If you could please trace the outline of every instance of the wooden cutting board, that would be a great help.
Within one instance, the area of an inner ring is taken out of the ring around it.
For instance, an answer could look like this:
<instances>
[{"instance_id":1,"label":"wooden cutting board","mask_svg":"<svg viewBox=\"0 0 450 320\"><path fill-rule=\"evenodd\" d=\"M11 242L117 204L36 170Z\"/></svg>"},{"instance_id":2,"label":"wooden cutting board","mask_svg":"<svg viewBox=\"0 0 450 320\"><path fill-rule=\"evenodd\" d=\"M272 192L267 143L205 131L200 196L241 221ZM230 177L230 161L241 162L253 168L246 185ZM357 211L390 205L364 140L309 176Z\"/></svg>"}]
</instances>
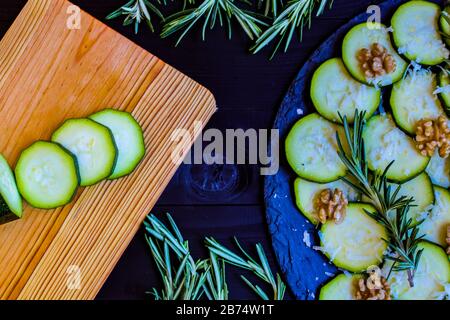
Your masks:
<instances>
[{"instance_id":1,"label":"wooden cutting board","mask_svg":"<svg viewBox=\"0 0 450 320\"><path fill-rule=\"evenodd\" d=\"M22 149L39 139L48 139L53 131L67 118L87 116L106 107L114 107L132 112L144 128L147 151L145 159L132 175L121 180L104 182L92 187L81 189L73 202L63 208L51 211L37 210L25 205L24 218L0 227L0 299L93 299L96 295L145 218L170 180L177 167L170 156L176 145L170 137L177 127L193 131L195 121L206 123L216 109L214 98L206 89L84 12L77 18L77 8L65 0L30 0L0 43L0 119L1 123L0 152L14 165ZM81 28L74 28L79 21ZM185 142L186 151L190 143Z\"/></svg>"}]
</instances>

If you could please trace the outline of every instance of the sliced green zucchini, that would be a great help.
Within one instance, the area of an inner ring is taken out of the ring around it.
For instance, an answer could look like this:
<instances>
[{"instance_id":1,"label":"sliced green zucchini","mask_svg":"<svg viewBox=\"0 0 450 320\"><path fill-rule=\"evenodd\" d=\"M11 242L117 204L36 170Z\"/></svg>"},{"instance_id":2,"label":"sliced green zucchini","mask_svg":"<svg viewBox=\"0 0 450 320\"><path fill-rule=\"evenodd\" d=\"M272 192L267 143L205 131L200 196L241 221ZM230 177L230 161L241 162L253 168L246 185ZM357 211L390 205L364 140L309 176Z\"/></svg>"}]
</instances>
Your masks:
<instances>
[{"instance_id":1,"label":"sliced green zucchini","mask_svg":"<svg viewBox=\"0 0 450 320\"><path fill-rule=\"evenodd\" d=\"M401 188L398 194L398 197L404 196L409 198L413 197L415 206L410 208L408 215L408 217L412 219L412 225L417 225L423 218L432 208L435 201L434 189L431 180L427 174L424 172L416 177L402 184Z\"/></svg>"},{"instance_id":2,"label":"sliced green zucchini","mask_svg":"<svg viewBox=\"0 0 450 320\"><path fill-rule=\"evenodd\" d=\"M442 246L447 246L446 240L447 234L447 228L450 224L450 192L443 188L435 186L435 196L436 200L434 205L431 211L420 226L420 233L425 235L425 239L432 242L436 243Z\"/></svg>"},{"instance_id":3,"label":"sliced green zucchini","mask_svg":"<svg viewBox=\"0 0 450 320\"><path fill-rule=\"evenodd\" d=\"M76 156L80 172L81 180L81 186L89 186L97 183L104 179L108 178L112 174L116 160L117 152L112 133L108 128L90 119L72 119L66 121L52 136L52 141L60 144L66 148Z\"/></svg>"},{"instance_id":4,"label":"sliced green zucchini","mask_svg":"<svg viewBox=\"0 0 450 320\"><path fill-rule=\"evenodd\" d=\"M396 82L401 79L408 65L400 56L393 47L390 38L388 29L384 25L377 23L373 24L370 29L367 23L362 23L352 28L346 35L343 41L342 50L343 60L347 68L354 78L361 82L368 84L374 84L378 86L385 86ZM388 54L394 58L396 66L395 70L393 72L374 78L366 78L364 71L362 70L358 56L361 49L366 49L370 50L373 44L380 44L386 49Z\"/></svg>"},{"instance_id":5,"label":"sliced green zucchini","mask_svg":"<svg viewBox=\"0 0 450 320\"><path fill-rule=\"evenodd\" d=\"M380 104L381 95L381 91L373 87L369 87L354 80L348 72L340 58L333 58L323 63L313 75L311 86L311 98L318 112L327 119L334 122L341 122L339 115L346 116L349 122L353 122L356 108L360 111L366 111L366 118L370 118Z\"/></svg>"},{"instance_id":6,"label":"sliced green zucchini","mask_svg":"<svg viewBox=\"0 0 450 320\"><path fill-rule=\"evenodd\" d=\"M6 205L8 210L9 211L19 218L21 218L23 213L22 199L19 193L14 175L6 159L0 154L0 196ZM5 211L4 214L0 214L0 221L5 216L9 214Z\"/></svg>"},{"instance_id":7,"label":"sliced green zucchini","mask_svg":"<svg viewBox=\"0 0 450 320\"><path fill-rule=\"evenodd\" d=\"M441 31L443 35L444 40L447 45L450 45L450 24L447 22L450 21L450 6L446 6L442 12L441 15L439 22Z\"/></svg>"},{"instance_id":8,"label":"sliced green zucchini","mask_svg":"<svg viewBox=\"0 0 450 320\"><path fill-rule=\"evenodd\" d=\"M403 182L413 178L425 170L430 159L421 155L416 148L414 141L403 132L395 126L395 124L390 115L385 114L383 115L377 115L371 118L366 125L363 133L363 137L365 142L366 156L369 168L374 171L384 171L389 164L394 161L387 174L387 178L394 182Z\"/></svg>"},{"instance_id":9,"label":"sliced green zucchini","mask_svg":"<svg viewBox=\"0 0 450 320\"><path fill-rule=\"evenodd\" d=\"M355 294L359 281L363 275L358 274L352 275L340 274L334 278L322 287L320 291L319 300L355 300Z\"/></svg>"},{"instance_id":10,"label":"sliced green zucchini","mask_svg":"<svg viewBox=\"0 0 450 320\"><path fill-rule=\"evenodd\" d=\"M436 65L441 63L445 60L449 58L449 52L442 40L439 30L438 23L441 13L440 7L434 3L426 1L410 1L398 7L392 18L391 24L393 28L393 38L400 54L404 54L409 59L425 65Z\"/></svg>"},{"instance_id":11,"label":"sliced green zucchini","mask_svg":"<svg viewBox=\"0 0 450 320\"><path fill-rule=\"evenodd\" d=\"M405 78L394 85L392 91L390 101L394 118L398 126L413 136L415 133L417 122L424 119L436 119L445 113L438 97L435 93L437 88L436 77L430 70L420 69L422 70L410 70Z\"/></svg>"},{"instance_id":12,"label":"sliced green zucchini","mask_svg":"<svg viewBox=\"0 0 450 320\"><path fill-rule=\"evenodd\" d=\"M428 300L443 299L447 295L445 291L450 282L450 264L447 256L442 248L438 246L422 240L418 245L418 249L423 251L420 261L414 276L414 287L411 287L407 278L407 272L403 271L399 272L392 272L388 279L391 289L391 294L395 300ZM387 261L383 267L382 273L388 275L392 266L392 261Z\"/></svg>"},{"instance_id":13,"label":"sliced green zucchini","mask_svg":"<svg viewBox=\"0 0 450 320\"><path fill-rule=\"evenodd\" d=\"M426 170L433 184L445 188L450 188L450 158L445 159L440 157L437 152L431 157L431 158Z\"/></svg>"},{"instance_id":14,"label":"sliced green zucchini","mask_svg":"<svg viewBox=\"0 0 450 320\"><path fill-rule=\"evenodd\" d=\"M365 271L368 267L380 264L383 260L384 253L387 247L387 243L382 239L388 239L388 235L385 228L366 213L365 210L374 212L374 208L370 205L366 204L357 204L353 203L348 205L345 218L342 223L338 224L330 220L322 226L320 235L321 241L321 247L326 256L338 267L345 269L352 272L360 272Z\"/></svg>"},{"instance_id":15,"label":"sliced green zucchini","mask_svg":"<svg viewBox=\"0 0 450 320\"><path fill-rule=\"evenodd\" d=\"M442 70L439 75L439 86L434 93L438 93L444 105L446 113L450 115L450 79L449 70Z\"/></svg>"},{"instance_id":16,"label":"sliced green zucchini","mask_svg":"<svg viewBox=\"0 0 450 320\"><path fill-rule=\"evenodd\" d=\"M145 155L145 144L142 129L138 123L130 113L120 111L111 109L107 109L90 116L89 118L109 128L113 135L118 151L117 161L112 174L108 179L116 179L127 175L133 172Z\"/></svg>"},{"instance_id":17,"label":"sliced green zucchini","mask_svg":"<svg viewBox=\"0 0 450 320\"><path fill-rule=\"evenodd\" d=\"M23 197L31 206L42 209L53 209L64 205L70 202L75 194L79 184L79 177L77 169L76 160L72 154L58 144L42 141L38 141L22 152L15 169L18 188Z\"/></svg>"},{"instance_id":18,"label":"sliced green zucchini","mask_svg":"<svg viewBox=\"0 0 450 320\"><path fill-rule=\"evenodd\" d=\"M316 198L322 190L327 189L333 189L337 188L341 190L350 202L356 202L359 198L359 194L352 188L348 184L341 180L338 180L330 183L322 184L308 181L301 178L297 178L294 183L294 187L297 207L311 223L317 225L318 223L317 217L314 206L314 202Z\"/></svg>"},{"instance_id":19,"label":"sliced green zucchini","mask_svg":"<svg viewBox=\"0 0 450 320\"><path fill-rule=\"evenodd\" d=\"M427 174L424 172L416 177L404 183L402 183L401 188L398 194L398 197L404 196L408 198L414 197L414 207L411 207L408 213L408 218L412 218L412 226L416 225L422 221L429 213L432 209L435 202L434 189L431 180ZM370 203L370 201L367 197L363 196L361 201L365 202ZM395 184L392 184L393 191L399 186Z\"/></svg>"},{"instance_id":20,"label":"sliced green zucchini","mask_svg":"<svg viewBox=\"0 0 450 320\"><path fill-rule=\"evenodd\" d=\"M300 119L293 127L287 137L285 143L287 160L294 171L301 177L308 180L321 183L331 182L345 176L347 169L340 159L337 153L338 148L336 138L336 131L342 136L342 141L345 141L343 127L335 124L323 118L317 114L314 113Z\"/></svg>"}]
</instances>

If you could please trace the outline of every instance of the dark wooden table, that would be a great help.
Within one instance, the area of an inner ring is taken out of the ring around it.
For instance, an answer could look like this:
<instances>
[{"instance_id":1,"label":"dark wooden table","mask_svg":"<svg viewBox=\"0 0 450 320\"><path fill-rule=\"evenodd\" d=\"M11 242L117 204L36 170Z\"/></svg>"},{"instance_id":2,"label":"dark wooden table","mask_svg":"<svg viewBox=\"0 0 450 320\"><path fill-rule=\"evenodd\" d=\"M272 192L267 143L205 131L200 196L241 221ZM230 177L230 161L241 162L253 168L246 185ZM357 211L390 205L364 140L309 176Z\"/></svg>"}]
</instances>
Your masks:
<instances>
[{"instance_id":1,"label":"dark wooden table","mask_svg":"<svg viewBox=\"0 0 450 320\"><path fill-rule=\"evenodd\" d=\"M294 41L288 54L280 54L272 61L268 60L269 50L255 56L248 53L249 41L235 25L232 41L228 39L223 29L217 28L207 33L207 42L201 41L199 29L194 29L176 49L174 45L175 38L162 40L143 25L139 34L135 35L132 28L122 26L120 21L105 21L108 25L210 89L216 97L219 110L207 127L223 130L230 128L270 128L279 105L291 82L304 62L320 43L338 27L357 14L366 10L367 6L382 1L352 0L336 0L332 9L323 16L314 19L312 29L304 34L303 42ZM205 181L191 179L191 172L206 169L182 165L152 212L158 215L169 212L173 215L184 235L190 242L193 256L200 257L205 254L202 243L205 236L212 236L224 244L231 246L231 237L236 236L248 246L259 242L263 244L274 270L277 269L265 221L263 198L263 181L256 166L246 166L239 168L240 183L218 193L202 191L200 187ZM98 299L152 299L146 292L155 286L159 288L161 284L141 230L135 237L98 295ZM103 21L105 16L126 2L125 0L75 0L76 5ZM25 3L25 0L3 0L0 6L0 33L4 34ZM242 282L239 276L242 271L228 268L228 281L231 299L251 299L256 297ZM219 179L224 168L210 168Z\"/></svg>"}]
</instances>

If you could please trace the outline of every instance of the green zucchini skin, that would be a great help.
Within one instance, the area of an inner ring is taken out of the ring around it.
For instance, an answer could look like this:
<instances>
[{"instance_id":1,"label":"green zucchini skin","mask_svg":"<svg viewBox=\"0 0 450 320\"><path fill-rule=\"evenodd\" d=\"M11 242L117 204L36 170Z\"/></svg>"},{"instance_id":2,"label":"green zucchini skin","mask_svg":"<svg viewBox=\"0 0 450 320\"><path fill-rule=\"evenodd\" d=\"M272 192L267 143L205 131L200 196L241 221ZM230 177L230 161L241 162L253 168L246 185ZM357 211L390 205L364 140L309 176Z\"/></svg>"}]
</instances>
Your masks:
<instances>
[{"instance_id":1,"label":"green zucchini skin","mask_svg":"<svg viewBox=\"0 0 450 320\"><path fill-rule=\"evenodd\" d=\"M424 119L436 119L440 116L445 114L444 110L438 97L435 93L437 89L437 82L436 75L428 70L423 69L419 70L409 71L405 78L395 84L392 89L390 99L390 103L394 119L397 125L409 135L414 136L417 122Z\"/></svg>"},{"instance_id":2,"label":"green zucchini skin","mask_svg":"<svg viewBox=\"0 0 450 320\"><path fill-rule=\"evenodd\" d=\"M331 280L321 288L319 296L319 300L334 300L332 301L341 300L355 300L355 294L359 281L363 276L359 274L348 275L344 274L340 274Z\"/></svg>"},{"instance_id":3,"label":"green zucchini skin","mask_svg":"<svg viewBox=\"0 0 450 320\"><path fill-rule=\"evenodd\" d=\"M347 169L338 156L337 152L336 131L340 134L342 141L345 141L343 127L333 123L325 119L316 113L313 113L304 117L294 124L285 141L285 146L287 161L299 177L313 182L324 183L335 181L346 175Z\"/></svg>"},{"instance_id":4,"label":"green zucchini skin","mask_svg":"<svg viewBox=\"0 0 450 320\"><path fill-rule=\"evenodd\" d=\"M144 137L142 129L134 117L130 113L112 109L106 109L90 116L89 118L109 128L113 135L116 147L117 147L117 161L112 174L108 179L112 180L123 177L132 173L141 161L145 155L145 148Z\"/></svg>"},{"instance_id":5,"label":"green zucchini skin","mask_svg":"<svg viewBox=\"0 0 450 320\"><path fill-rule=\"evenodd\" d=\"M43 209L54 209L65 205L71 202L77 191L80 181L76 158L66 149L60 145L55 143L43 141L37 141L21 153L15 169L18 189L27 203L36 208Z\"/></svg>"},{"instance_id":6,"label":"green zucchini skin","mask_svg":"<svg viewBox=\"0 0 450 320\"><path fill-rule=\"evenodd\" d=\"M440 7L434 3L426 1L409 1L398 8L392 17L391 24L393 28L393 36L394 42L398 48L400 53L405 55L409 60L418 62L424 65L436 65L441 63L445 60L449 58L449 52L440 36L438 22L440 17L441 11Z\"/></svg>"},{"instance_id":7,"label":"green zucchini skin","mask_svg":"<svg viewBox=\"0 0 450 320\"><path fill-rule=\"evenodd\" d=\"M390 37L389 32L385 25L377 23L374 23L370 30L367 23L362 23L355 26L348 32L344 38L342 46L342 55L345 66L353 77L357 80L368 85L377 85L378 87L382 87L390 85L400 80L407 68L408 64L397 52L393 46ZM373 79L367 79L360 67L360 63L357 58L359 51L364 48L369 49L374 43L378 43L387 49L388 53L393 57L396 63L396 70L390 74Z\"/></svg>"},{"instance_id":8,"label":"green zucchini skin","mask_svg":"<svg viewBox=\"0 0 450 320\"><path fill-rule=\"evenodd\" d=\"M23 208L22 199L19 192L13 172L7 161L4 156L0 154L0 196L3 200L7 206L10 211L19 218L21 218L23 213Z\"/></svg>"},{"instance_id":9,"label":"green zucchini skin","mask_svg":"<svg viewBox=\"0 0 450 320\"><path fill-rule=\"evenodd\" d=\"M368 122L363 133L363 138L365 142L366 158L368 162L369 169L373 171L384 171L389 164L394 161L387 174L387 178L393 182L400 183L408 181L416 177L426 169L430 159L421 155L416 148L413 139L406 135L404 132L397 128L391 116L387 114L373 116ZM408 162L403 160L408 158Z\"/></svg>"},{"instance_id":10,"label":"green zucchini skin","mask_svg":"<svg viewBox=\"0 0 450 320\"><path fill-rule=\"evenodd\" d=\"M370 118L379 106L381 99L381 91L376 88L368 86L357 81L349 74L340 58L333 58L323 63L315 72L312 79L310 94L317 111L325 118L333 122L342 123L339 114L347 117L349 124L353 122L356 109L366 112L366 119Z\"/></svg>"},{"instance_id":11,"label":"green zucchini skin","mask_svg":"<svg viewBox=\"0 0 450 320\"><path fill-rule=\"evenodd\" d=\"M450 113L450 78L449 74L447 70L446 71L442 70L439 74L438 79L440 81L438 81L440 89L439 96L444 105L446 114L449 115Z\"/></svg>"},{"instance_id":12,"label":"green zucchini skin","mask_svg":"<svg viewBox=\"0 0 450 320\"><path fill-rule=\"evenodd\" d=\"M442 246L443 247L447 246L446 240L447 236L447 228L450 224L450 192L446 189L436 186L434 188L436 201L434 206L430 213L420 225L419 229L420 233L425 235L424 239Z\"/></svg>"},{"instance_id":13,"label":"green zucchini skin","mask_svg":"<svg viewBox=\"0 0 450 320\"><path fill-rule=\"evenodd\" d=\"M389 239L388 234L385 227L369 216L365 211L374 212L375 210L371 205L359 203L350 203L347 208L344 220L339 225L331 220L322 225L320 237L322 250L332 263L338 267L356 273L366 271L369 267L378 265L382 263L387 244L383 239Z\"/></svg>"},{"instance_id":14,"label":"green zucchini skin","mask_svg":"<svg viewBox=\"0 0 450 320\"><path fill-rule=\"evenodd\" d=\"M358 200L360 196L357 192L352 189L348 184L341 180L334 181L329 183L323 184L312 182L306 180L301 178L297 178L294 182L294 190L296 201L297 207L306 218L314 225L318 225L319 221L317 220L314 206L314 202L316 198L320 193L323 189L333 189L337 188L341 190L349 201L353 202Z\"/></svg>"},{"instance_id":15,"label":"green zucchini skin","mask_svg":"<svg viewBox=\"0 0 450 320\"><path fill-rule=\"evenodd\" d=\"M115 143L112 132L106 127L90 119L84 118L66 120L63 125L53 133L51 140L61 145L70 151L77 158L81 179L81 186L84 187L93 185L111 176L115 167L118 152Z\"/></svg>"},{"instance_id":16,"label":"green zucchini skin","mask_svg":"<svg viewBox=\"0 0 450 320\"><path fill-rule=\"evenodd\" d=\"M448 14L450 18L450 6L446 6L443 11L439 20L439 23L441 31L444 35L449 36L447 37L448 38L444 37L444 40L448 47L450 44L450 26L444 16L442 15L447 14Z\"/></svg>"},{"instance_id":17,"label":"green zucchini skin","mask_svg":"<svg viewBox=\"0 0 450 320\"><path fill-rule=\"evenodd\" d=\"M450 283L450 265L448 257L443 249L439 246L426 241L421 241L418 245L418 250L423 250L421 258L414 277L414 287L410 287L407 278L407 272L392 272L388 279L391 289L392 298L396 300L432 300L443 299L443 295L445 291L444 285ZM392 266L392 262L387 260L381 272L387 277Z\"/></svg>"}]
</instances>

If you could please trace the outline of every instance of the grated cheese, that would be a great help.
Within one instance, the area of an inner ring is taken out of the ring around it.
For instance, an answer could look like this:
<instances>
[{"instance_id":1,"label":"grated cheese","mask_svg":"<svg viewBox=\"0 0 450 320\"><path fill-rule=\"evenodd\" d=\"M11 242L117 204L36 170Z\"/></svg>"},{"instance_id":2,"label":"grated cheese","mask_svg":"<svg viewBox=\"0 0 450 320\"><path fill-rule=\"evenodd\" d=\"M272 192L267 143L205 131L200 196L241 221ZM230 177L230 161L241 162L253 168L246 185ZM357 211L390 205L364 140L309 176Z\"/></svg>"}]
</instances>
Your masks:
<instances>
[{"instance_id":1,"label":"grated cheese","mask_svg":"<svg viewBox=\"0 0 450 320\"><path fill-rule=\"evenodd\" d=\"M409 17L408 21L412 22L400 30L396 29L401 35L403 42L399 49L399 53L411 56L427 56L427 58L433 60L439 57L449 58L449 51L440 37L439 33L436 29L435 18L435 12L424 12L414 17Z\"/></svg>"},{"instance_id":2,"label":"grated cheese","mask_svg":"<svg viewBox=\"0 0 450 320\"><path fill-rule=\"evenodd\" d=\"M312 247L311 246L311 243L310 234L305 230L303 234L303 241L308 248Z\"/></svg>"}]
</instances>

